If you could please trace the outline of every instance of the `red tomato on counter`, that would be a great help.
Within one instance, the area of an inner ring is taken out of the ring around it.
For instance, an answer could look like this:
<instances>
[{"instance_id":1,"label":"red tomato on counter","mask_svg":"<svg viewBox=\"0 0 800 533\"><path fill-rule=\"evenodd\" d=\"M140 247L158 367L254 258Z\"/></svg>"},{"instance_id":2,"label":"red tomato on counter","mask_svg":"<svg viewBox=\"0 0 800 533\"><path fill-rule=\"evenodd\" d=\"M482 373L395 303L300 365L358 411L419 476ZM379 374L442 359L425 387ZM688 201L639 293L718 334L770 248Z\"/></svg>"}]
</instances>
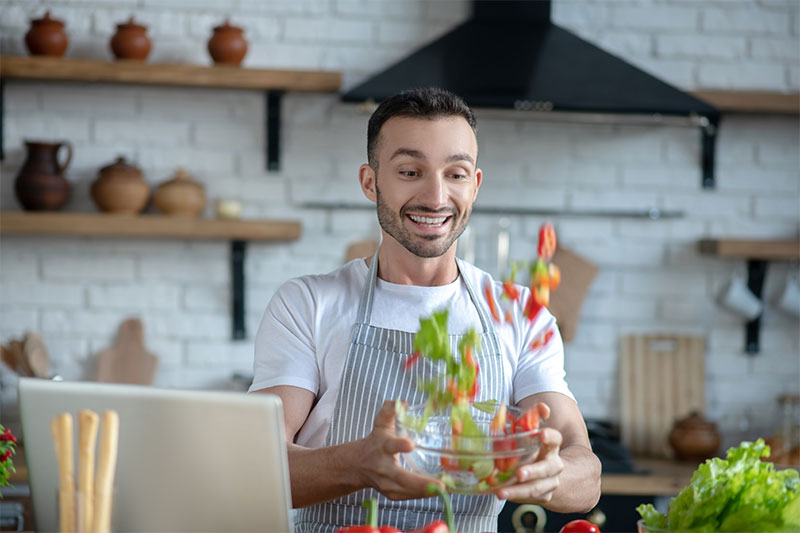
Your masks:
<instances>
[{"instance_id":1,"label":"red tomato on counter","mask_svg":"<svg viewBox=\"0 0 800 533\"><path fill-rule=\"evenodd\" d=\"M600 529L594 524L586 520L574 520L564 525L558 533L600 533Z\"/></svg>"}]
</instances>

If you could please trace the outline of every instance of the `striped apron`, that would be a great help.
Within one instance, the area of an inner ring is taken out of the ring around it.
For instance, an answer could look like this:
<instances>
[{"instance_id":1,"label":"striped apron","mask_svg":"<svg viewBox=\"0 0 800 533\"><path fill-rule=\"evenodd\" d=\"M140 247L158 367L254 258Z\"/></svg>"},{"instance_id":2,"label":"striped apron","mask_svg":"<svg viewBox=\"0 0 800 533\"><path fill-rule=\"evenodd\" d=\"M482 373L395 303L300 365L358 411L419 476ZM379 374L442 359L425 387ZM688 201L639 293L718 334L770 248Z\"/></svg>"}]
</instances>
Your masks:
<instances>
[{"instance_id":1,"label":"striped apron","mask_svg":"<svg viewBox=\"0 0 800 533\"><path fill-rule=\"evenodd\" d=\"M362 296L342 377L342 381L325 446L332 446L364 438L372 431L373 420L385 400L404 399L411 405L423 403L426 399L418 384L429 380L441 373L444 363L422 358L406 372L402 366L413 350L414 333L370 326L378 263L377 252L373 257ZM365 523L366 513L361 502L372 497L379 501L379 525L391 525L405 531L412 530L436 520L443 519L443 507L438 497L393 502L373 489L363 489L332 501L298 510L295 519L295 532L332 532L340 527ZM462 274L461 278L478 313L483 331L476 357L480 370L478 400L496 399L508 403L511 395L504 374L504 366L496 332L467 277ZM492 495L452 495L457 530L464 533L496 531L498 515L504 503ZM459 341L464 335L450 335L451 351L455 353ZM460 260L456 259L459 271L464 272Z\"/></svg>"}]
</instances>

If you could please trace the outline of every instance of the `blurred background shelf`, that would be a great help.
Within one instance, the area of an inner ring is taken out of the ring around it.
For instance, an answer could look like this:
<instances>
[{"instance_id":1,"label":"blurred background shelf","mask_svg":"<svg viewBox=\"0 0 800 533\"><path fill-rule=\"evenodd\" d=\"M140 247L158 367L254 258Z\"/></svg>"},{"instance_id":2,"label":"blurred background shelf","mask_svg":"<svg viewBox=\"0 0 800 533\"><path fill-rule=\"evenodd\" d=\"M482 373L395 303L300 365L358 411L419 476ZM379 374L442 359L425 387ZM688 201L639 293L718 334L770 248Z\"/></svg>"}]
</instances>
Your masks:
<instances>
[{"instance_id":1,"label":"blurred background shelf","mask_svg":"<svg viewBox=\"0 0 800 533\"><path fill-rule=\"evenodd\" d=\"M281 70L244 68L232 66L207 66L173 63L149 63L142 61L126 60L108 61L89 59L36 56L19 56L1 55L0 60L0 76L7 78L93 82L226 88L253 90L277 89L291 91L337 91L341 84L341 73L332 71Z\"/></svg>"},{"instance_id":2,"label":"blurred background shelf","mask_svg":"<svg viewBox=\"0 0 800 533\"><path fill-rule=\"evenodd\" d=\"M154 215L125 215L98 213L6 212L0 212L0 234L95 236L212 239L279 241L297 240L301 233L301 224L295 221L277 220L225 220Z\"/></svg>"}]
</instances>

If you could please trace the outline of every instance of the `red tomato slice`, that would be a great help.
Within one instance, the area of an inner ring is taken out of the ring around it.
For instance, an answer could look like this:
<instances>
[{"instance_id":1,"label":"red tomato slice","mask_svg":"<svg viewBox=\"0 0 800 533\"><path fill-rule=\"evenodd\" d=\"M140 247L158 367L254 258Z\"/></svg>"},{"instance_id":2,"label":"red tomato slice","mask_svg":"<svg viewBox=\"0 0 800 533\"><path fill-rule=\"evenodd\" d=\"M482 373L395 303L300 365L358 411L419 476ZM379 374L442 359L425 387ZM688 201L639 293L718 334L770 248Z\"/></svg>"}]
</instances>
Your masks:
<instances>
[{"instance_id":1,"label":"red tomato slice","mask_svg":"<svg viewBox=\"0 0 800 533\"><path fill-rule=\"evenodd\" d=\"M496 458L494 461L495 467L501 472L508 472L514 469L519 464L519 457L504 457L502 458ZM504 439L493 442L493 451L510 451L516 449L516 442L512 439Z\"/></svg>"}]
</instances>

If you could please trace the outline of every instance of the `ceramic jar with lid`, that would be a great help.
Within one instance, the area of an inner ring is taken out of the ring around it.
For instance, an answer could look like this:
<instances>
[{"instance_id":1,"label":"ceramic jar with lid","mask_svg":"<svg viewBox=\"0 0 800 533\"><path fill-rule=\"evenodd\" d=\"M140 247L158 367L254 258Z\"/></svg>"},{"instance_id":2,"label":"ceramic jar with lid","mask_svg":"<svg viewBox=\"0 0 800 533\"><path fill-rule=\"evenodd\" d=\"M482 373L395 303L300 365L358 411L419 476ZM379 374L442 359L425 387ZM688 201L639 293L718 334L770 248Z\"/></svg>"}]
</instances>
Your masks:
<instances>
[{"instance_id":1,"label":"ceramic jar with lid","mask_svg":"<svg viewBox=\"0 0 800 533\"><path fill-rule=\"evenodd\" d=\"M695 411L685 418L676 421L669 435L669 442L679 460L686 461L700 462L714 456L720 445L720 435L715 424L703 418L701 414Z\"/></svg>"},{"instance_id":2,"label":"ceramic jar with lid","mask_svg":"<svg viewBox=\"0 0 800 533\"><path fill-rule=\"evenodd\" d=\"M151 46L151 42L147 34L147 27L136 23L132 15L127 22L118 24L116 32L111 39L110 44L114 56L118 59L145 60L150 52Z\"/></svg>"},{"instance_id":3,"label":"ceramic jar with lid","mask_svg":"<svg viewBox=\"0 0 800 533\"><path fill-rule=\"evenodd\" d=\"M60 57L63 56L68 46L68 38L62 21L51 18L48 10L41 19L31 19L31 26L25 37L25 43L31 55L40 55Z\"/></svg>"},{"instance_id":4,"label":"ceramic jar with lid","mask_svg":"<svg viewBox=\"0 0 800 533\"><path fill-rule=\"evenodd\" d=\"M191 178L185 168L179 168L172 179L158 185L154 197L154 204L157 210L165 214L196 217L202 213L206 205L205 186Z\"/></svg>"},{"instance_id":5,"label":"ceramic jar with lid","mask_svg":"<svg viewBox=\"0 0 800 533\"><path fill-rule=\"evenodd\" d=\"M216 64L240 65L247 52L248 44L244 37L242 28L230 25L229 21L225 20L224 24L214 28L214 32L208 43L208 50L213 60Z\"/></svg>"},{"instance_id":6,"label":"ceramic jar with lid","mask_svg":"<svg viewBox=\"0 0 800 533\"><path fill-rule=\"evenodd\" d=\"M115 162L100 169L98 177L91 185L91 195L94 202L101 211L122 214L136 214L144 210L150 196L150 187L143 177L141 170L135 166L130 164L122 157L118 157Z\"/></svg>"}]
</instances>

